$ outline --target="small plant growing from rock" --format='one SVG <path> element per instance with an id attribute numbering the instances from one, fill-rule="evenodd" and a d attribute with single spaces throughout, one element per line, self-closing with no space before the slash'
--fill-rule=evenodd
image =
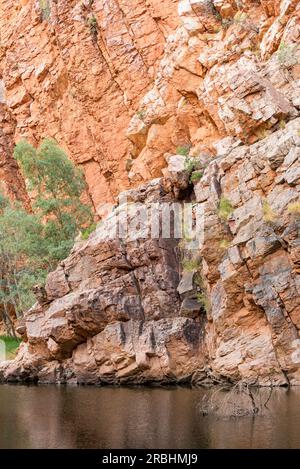
<path id="1" fill-rule="evenodd" d="M 227 239 L 222 239 L 219 244 L 220 248 L 226 250 L 230 247 L 230 241 Z"/>
<path id="2" fill-rule="evenodd" d="M 289 45 L 282 41 L 279 46 L 277 54 L 277 58 L 280 64 L 285 66 L 292 65 L 293 65 L 298 62 L 295 58 L 295 54 L 296 46 Z"/>
<path id="3" fill-rule="evenodd" d="M 196 298 L 199 304 L 203 306 L 204 310 L 207 312 L 209 312 L 211 307 L 209 299 L 207 295 L 204 291 L 197 293 Z"/>
<path id="4" fill-rule="evenodd" d="M 272 223 L 276 221 L 277 216 L 267 200 L 264 200 L 262 204 L 263 214 L 263 220 L 267 223 Z"/>
<path id="5" fill-rule="evenodd" d="M 92 232 L 94 232 L 97 226 L 94 222 L 93 224 L 92 224 L 84 230 L 81 231 L 81 237 L 83 240 L 87 240 Z"/>
<path id="6" fill-rule="evenodd" d="M 87 23 L 90 29 L 90 31 L 93 37 L 96 37 L 98 33 L 98 25 L 97 20 L 94 14 L 93 14 L 87 19 Z"/>
<path id="7" fill-rule="evenodd" d="M 282 130 L 286 128 L 286 123 L 284 119 L 281 119 L 279 122 L 279 128 L 282 129 Z"/>
<path id="8" fill-rule="evenodd" d="M 189 145 L 185 145 L 177 147 L 176 152 L 176 154 L 183 156 L 188 156 L 190 152 L 191 146 Z"/>
<path id="9" fill-rule="evenodd" d="M 220 21 L 222 20 L 222 17 L 218 10 L 216 8 L 214 4 L 212 3 L 214 2 L 210 2 L 211 4 L 211 8 L 212 12 L 219 22 Z"/>
<path id="10" fill-rule="evenodd" d="M 50 0 L 39 0 L 39 3 L 42 15 L 42 19 L 44 20 L 48 20 L 50 16 L 51 12 L 50 4 Z"/>
<path id="11" fill-rule="evenodd" d="M 218 209 L 218 215 L 221 220 L 226 221 L 228 220 L 234 210 L 232 205 L 230 201 L 226 197 L 222 196 L 220 199 Z"/>
<path id="12" fill-rule="evenodd" d="M 199 259 L 193 258 L 191 259 L 184 259 L 182 262 L 182 266 L 184 270 L 188 272 L 192 272 L 198 270 L 200 266 L 200 264 Z"/>
<path id="13" fill-rule="evenodd" d="M 233 21 L 236 23 L 240 24 L 244 22 L 248 17 L 246 13 L 244 12 L 238 11 L 235 15 Z"/>
<path id="14" fill-rule="evenodd" d="M 292 215 L 296 218 L 300 218 L 300 202 L 293 202 L 295 203 L 290 203 L 288 206 L 288 213 Z"/>
<path id="15" fill-rule="evenodd" d="M 0 342 L 3 342 L 5 345 L 5 352 L 6 358 L 7 360 L 11 360 L 15 358 L 17 354 L 18 349 L 22 341 L 15 336 L 16 335 L 11 336 L 7 335 L 9 336 L 0 336 Z M 13 332 L 14 335 L 14 329 L 12 332 Z"/>
<path id="16" fill-rule="evenodd" d="M 200 289 L 203 290 L 204 286 L 203 279 L 200 274 L 199 271 L 195 274 L 194 281 L 195 285 Z"/>
<path id="17" fill-rule="evenodd" d="M 190 178 L 190 182 L 192 183 L 196 183 L 200 181 L 203 175 L 204 174 L 200 171 L 194 171 L 191 176 Z"/>
<path id="18" fill-rule="evenodd" d="M 196 162 L 193 158 L 189 157 L 188 156 L 185 160 L 184 165 L 185 170 L 190 173 L 191 173 L 195 170 Z"/>
<path id="19" fill-rule="evenodd" d="M 260 57 L 261 53 L 259 45 L 260 44 L 254 43 L 253 42 L 247 50 L 251 51 L 256 57 Z"/>
<path id="20" fill-rule="evenodd" d="M 144 120 L 146 116 L 146 112 L 143 108 L 142 110 L 140 110 L 136 112 L 136 116 L 142 121 L 144 121 Z"/>

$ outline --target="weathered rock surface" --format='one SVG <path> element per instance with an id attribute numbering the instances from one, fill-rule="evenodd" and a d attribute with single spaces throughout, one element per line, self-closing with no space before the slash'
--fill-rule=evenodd
<path id="1" fill-rule="evenodd" d="M 241 380 L 262 385 L 300 384 L 299 336 L 300 324 L 299 266 L 300 194 L 300 117 L 287 123 L 286 127 L 252 145 L 239 145 L 227 154 L 216 158 L 207 166 L 201 179 L 190 190 L 190 198 L 200 210 L 204 229 L 200 246 L 188 253 L 189 264 L 181 257 L 187 241 L 170 238 L 151 239 L 146 226 L 141 228 L 136 239 L 132 240 L 129 234 L 121 239 L 107 239 L 116 229 L 116 220 L 123 219 L 124 204 L 118 205 L 87 241 L 78 243 L 71 254 L 48 279 L 43 298 L 25 315 L 26 339 L 15 361 L 2 366 L 2 380 L 36 380 L 40 382 L 115 383 L 162 383 L 188 381 L 200 384 L 225 379 L 234 382 Z M 126 194 L 128 203 L 150 208 L 155 203 L 174 203 L 174 188 L 187 184 L 182 172 L 178 170 L 178 181 L 175 185 L 175 158 L 169 158 L 172 163 L 164 179 L 158 179 Z M 221 200 L 228 202 L 230 209 L 224 218 L 220 210 Z"/>
<path id="2" fill-rule="evenodd" d="M 101 206 L 101 217 L 108 210 L 100 204 L 115 201 L 119 192 L 127 189 L 126 198 L 147 207 L 156 202 L 193 201 L 203 215 L 203 243 L 182 262 L 185 249 L 181 241 L 161 238 L 107 239 L 103 235 L 114 228 L 114 216 L 107 216 L 88 241 L 76 245 L 71 255 L 49 276 L 45 291 L 36 292 L 39 302 L 25 317 L 25 341 L 16 360 L 1 366 L 0 379 L 48 382 L 130 383 L 191 381 L 197 383 L 246 380 L 260 384 L 300 384 L 299 363 L 299 279 L 300 95 L 300 3 L 295 0 L 165 0 L 105 0 L 56 2 L 20 1 L 0 0 L 0 176 L 9 195 L 28 202 L 23 182 L 12 159 L 13 143 L 23 136 L 37 144 L 45 136 L 55 137 L 74 161 L 84 169 L 91 199 L 96 210 Z M 114 213 L 123 207 L 121 198 Z M 227 208 L 225 215 L 221 210 L 222 202 Z"/>
<path id="3" fill-rule="evenodd" d="M 0 174 L 1 190 L 13 200 L 21 200 L 27 208 L 31 204 L 28 195 L 27 195 L 24 181 L 19 172 L 18 166 L 14 158 L 12 157 L 14 145 L 14 139 L 15 123 L 9 110 L 5 104 L 1 100 L 1 88 L 0 91 Z"/>
<path id="4" fill-rule="evenodd" d="M 178 25 L 177 2 L 170 0 L 163 7 L 160 1 L 133 0 L 129 2 L 109 0 L 82 1 L 24 0 L 19 2 L 0 0 L 0 34 L 1 38 L 0 61 L 0 78 L 3 78 L 5 102 L 11 110 L 16 121 L 15 140 L 25 137 L 34 143 L 38 143 L 45 136 L 55 137 L 77 163 L 83 166 L 88 184 L 91 199 L 95 206 L 116 195 L 120 188 L 128 186 L 126 160 L 130 158 L 130 144 L 126 137 L 126 129 L 132 116 L 138 108 L 138 101 L 150 87 L 156 73 L 157 65 L 162 56 L 166 37 Z"/>
<path id="5" fill-rule="evenodd" d="M 196 195 L 203 208 L 204 242 L 201 251 L 203 262 L 203 272 L 210 304 L 208 313 L 207 340 L 210 368 L 218 374 L 229 376 L 235 380 L 252 378 L 262 384 L 273 382 L 277 384 L 300 384 L 300 364 L 297 355 L 299 332 L 299 208 L 299 181 L 297 176 L 299 167 L 300 123 L 299 118 L 288 123 L 285 128 L 250 146 L 240 146 L 231 151 L 228 156 L 218 158 L 207 169 L 206 173 L 195 189 Z M 227 221 L 218 218 L 218 206 L 220 197 L 231 202 L 231 208 Z M 215 191 L 213 184 L 214 179 L 218 180 L 220 192 Z M 296 176 L 289 180 L 291 171 Z M 224 249 L 224 238 L 228 242 Z"/>
<path id="6" fill-rule="evenodd" d="M 177 289 L 179 282 L 179 268 L 177 246 L 178 239 L 157 239 L 143 238 L 131 239 L 130 235 L 117 239 L 108 236 L 116 227 L 118 210 L 122 216 L 123 206 L 119 205 L 97 229 L 86 242 L 79 242 L 68 259 L 63 262 L 54 273 L 50 274 L 43 295 L 38 295 L 39 301 L 25 316 L 26 339 L 15 362 L 9 365 L 4 378 L 15 380 L 63 381 L 97 383 L 140 382 L 173 382 L 190 380 L 197 362 L 199 368 L 203 359 L 201 351 L 204 318 L 199 313 L 190 318 L 180 314 L 180 298 Z M 151 208 L 151 202 L 170 203 L 174 197 L 163 190 L 162 181 L 158 179 L 137 190 L 126 193 L 128 202 L 142 203 Z"/>
<path id="7" fill-rule="evenodd" d="M 100 203 L 114 200 L 119 191 L 159 176 L 166 165 L 164 154 L 184 145 L 192 145 L 195 153 L 216 154 L 214 145 L 222 137 L 230 136 L 252 142 L 280 122 L 295 117 L 299 108 L 299 1 L 205 0 L 147 0 L 122 1 L 112 0 L 72 1 L 0 0 L 0 63 L 1 95 L 14 121 L 13 138 L 17 142 L 22 136 L 37 144 L 45 136 L 56 138 L 75 162 L 83 167 L 88 184 L 90 198 L 96 210 Z M 3 175 L 9 186 L 14 173 Z"/>

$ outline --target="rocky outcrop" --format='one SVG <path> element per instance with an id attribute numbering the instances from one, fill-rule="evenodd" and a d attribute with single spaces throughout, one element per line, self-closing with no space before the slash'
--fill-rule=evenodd
<path id="1" fill-rule="evenodd" d="M 112 0 L 74 0 L 65 2 L 49 0 L 24 0 L 19 2 L 0 0 L 0 34 L 1 38 L 0 61 L 0 72 L 5 88 L 5 100 L 17 124 L 14 136 L 16 141 L 24 137 L 36 144 L 46 136 L 55 138 L 64 147 L 75 162 L 83 167 L 88 185 L 90 198 L 95 207 L 115 196 L 120 188 L 129 185 L 126 169 L 126 162 L 130 157 L 130 146 L 126 136 L 126 129 L 132 116 L 138 108 L 138 101 L 150 87 L 156 72 L 157 65 L 163 54 L 165 39 L 178 24 L 177 3 L 172 0 L 166 2 L 138 0 L 127 2 Z"/>
<path id="2" fill-rule="evenodd" d="M 25 317 L 26 339 L 15 361 L 2 367 L 2 380 L 36 380 L 40 382 L 117 383 L 165 383 L 186 381 L 201 384 L 226 380 L 232 382 L 243 381 L 264 385 L 300 384 L 300 362 L 298 356 L 300 320 L 299 284 L 300 174 L 300 118 L 288 122 L 286 127 L 252 145 L 238 144 L 231 150 L 220 142 L 216 158 L 208 164 L 200 180 L 191 185 L 190 170 L 182 163 L 187 157 L 179 156 L 169 157 L 169 168 L 164 177 L 121 195 L 134 210 L 128 212 L 124 203 L 120 203 L 90 237 L 88 241 L 78 243 L 71 254 L 48 279 L 45 290 L 39 301 Z M 152 209 L 157 203 L 169 205 L 176 201 L 181 204 L 190 200 L 200 217 L 201 236 L 195 240 L 161 236 L 156 239 L 148 231 L 149 225 L 139 227 L 136 239 L 132 239 L 132 227 L 121 237 L 115 237 L 116 224 L 123 229 L 125 217 L 129 226 L 138 208 Z M 188 247 L 191 242 L 198 242 L 195 250 Z"/>
<path id="3" fill-rule="evenodd" d="M 208 168 L 203 178 L 195 188 L 196 198 L 203 208 L 204 240 L 202 249 L 203 271 L 209 301 L 207 339 L 210 368 L 215 372 L 235 380 L 252 378 L 260 383 L 272 382 L 278 384 L 300 384 L 300 375 L 298 353 L 299 339 L 299 188 L 300 122 L 299 118 L 288 123 L 285 128 L 250 146 L 240 145 L 226 155 L 218 157 Z M 224 217 L 222 210 L 225 201 L 229 207 Z M 214 178 L 219 181 L 219 191 L 215 191 Z"/>
<path id="4" fill-rule="evenodd" d="M 202 323 L 206 318 L 198 316 L 201 307 L 198 303 L 196 317 L 190 318 L 180 313 L 180 298 L 177 288 L 179 281 L 178 240 L 171 238 L 146 238 L 139 232 L 137 238 L 132 240 L 131 229 L 125 237 L 115 238 L 116 221 L 123 228 L 122 220 L 128 217 L 123 205 L 119 204 L 86 242 L 78 242 L 70 257 L 63 262 L 54 273 L 49 275 L 45 289 L 38 293 L 39 302 L 25 315 L 26 340 L 15 363 L 11 364 L 5 373 L 7 379 L 18 380 L 59 381 L 91 383 L 148 382 L 170 382 L 185 381 L 191 378 L 197 362 L 202 363 Z M 158 179 L 139 189 L 130 191 L 125 194 L 128 203 L 142 204 L 150 209 L 153 203 L 171 204 L 174 197 L 163 188 L 162 181 Z"/>
<path id="5" fill-rule="evenodd" d="M 0 378 L 6 380 L 32 380 L 40 382 L 119 383 L 166 383 L 187 381 L 200 384 L 225 380 L 277 385 L 300 384 L 299 365 L 299 185 L 300 35 L 299 0 L 198 0 L 72 1 L 66 2 L 25 0 L 18 2 L 0 0 L 0 99 L 2 165 L 0 174 L 12 196 L 26 200 L 24 185 L 12 158 L 13 142 L 24 136 L 36 144 L 45 136 L 55 137 L 74 161 L 84 169 L 90 199 L 103 221 L 87 242 L 77 242 L 71 254 L 48 279 L 46 288 L 37 292 L 38 303 L 26 315 L 22 331 L 25 340 L 15 361 L 1 365 Z M 126 236 L 107 236 L 116 229 L 116 216 L 123 218 L 124 198 L 136 207 L 150 209 L 156 204 L 192 204 L 191 220 L 199 219 L 202 236 L 197 246 L 181 236 L 166 237 L 160 232 L 151 238 L 147 231 L 149 224 L 141 225 L 136 239 Z M 112 212 L 104 203 L 116 203 Z"/>
<path id="6" fill-rule="evenodd" d="M 193 147 L 194 154 L 204 152 L 211 156 L 215 154 L 214 144 L 222 137 L 233 136 L 252 143 L 281 121 L 295 117 L 299 104 L 297 85 L 299 66 L 296 58 L 299 39 L 299 2 L 292 0 L 273 1 L 231 0 L 167 0 L 163 2 L 156 0 L 119 1 L 115 0 L 76 0 L 65 2 L 50 0 L 23 0 L 19 2 L 0 0 L 0 76 L 3 80 L 4 97 L 15 124 L 13 135 L 15 142 L 24 137 L 37 144 L 46 136 L 55 138 L 65 148 L 72 159 L 84 169 L 91 201 L 96 209 L 103 203 L 114 200 L 119 191 L 159 176 L 166 164 L 164 154 L 184 145 Z"/>

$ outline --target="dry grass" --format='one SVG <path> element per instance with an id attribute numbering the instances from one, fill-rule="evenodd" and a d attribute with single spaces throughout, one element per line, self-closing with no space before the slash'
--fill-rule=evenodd
<path id="1" fill-rule="evenodd" d="M 276 213 L 275 212 L 272 208 L 267 200 L 264 200 L 262 205 L 263 211 L 263 220 L 267 223 L 273 223 L 276 221 L 277 217 Z"/>

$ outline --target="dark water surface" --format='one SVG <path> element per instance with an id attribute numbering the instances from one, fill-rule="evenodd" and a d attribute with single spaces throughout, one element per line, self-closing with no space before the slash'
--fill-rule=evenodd
<path id="1" fill-rule="evenodd" d="M 162 389 L 154 388 L 118 388 L 66 387 L 46 386 L 34 387 L 0 385 L 0 448 L 164 448 L 300 448 L 300 389 L 275 389 L 268 404 L 269 410 L 262 416 L 225 419 L 214 416 L 203 416 L 200 407 L 204 394 L 214 392 L 201 389 L 175 388 Z"/>

